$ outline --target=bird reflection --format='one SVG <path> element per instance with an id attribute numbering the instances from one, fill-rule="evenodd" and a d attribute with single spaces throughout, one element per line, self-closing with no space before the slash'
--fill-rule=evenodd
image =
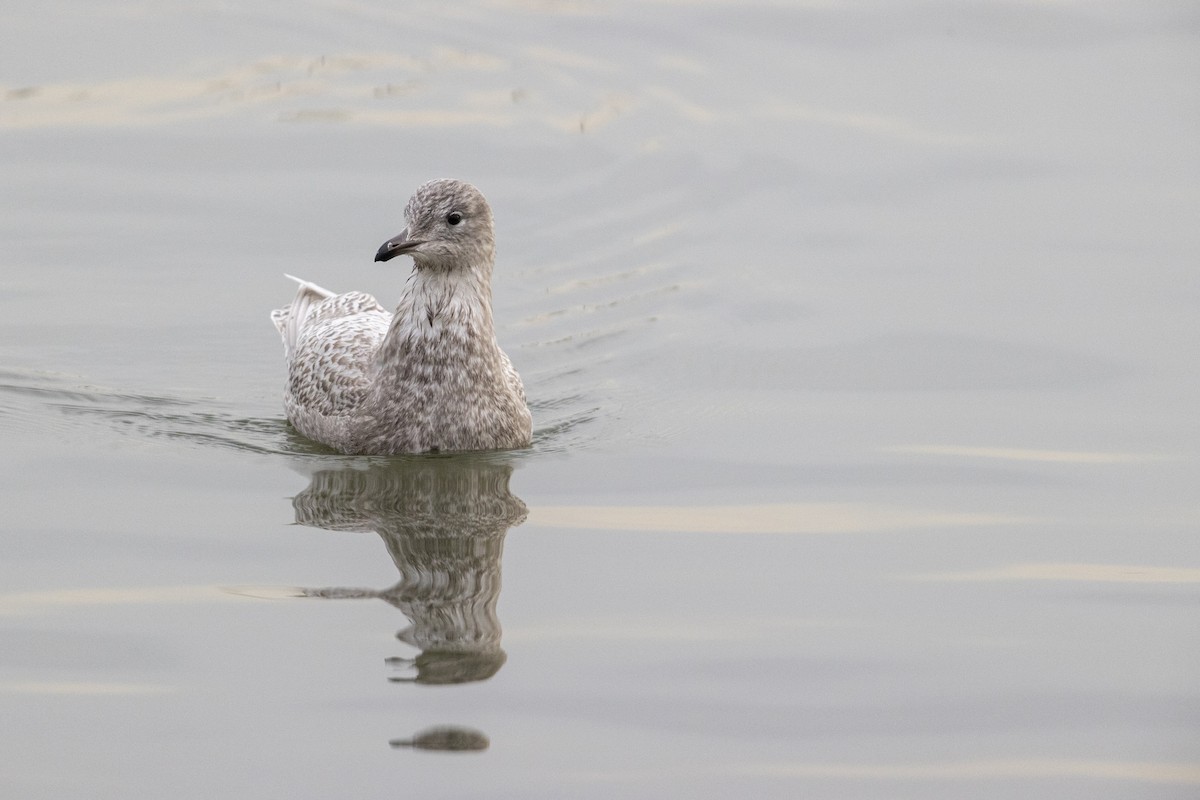
<path id="1" fill-rule="evenodd" d="M 476 455 L 397 459 L 360 468 L 327 469 L 314 473 L 309 486 L 292 500 L 297 524 L 341 531 L 376 531 L 381 537 L 401 577 L 392 587 L 378 590 L 348 587 L 301 590 L 305 596 L 328 598 L 380 598 L 400 610 L 412 623 L 396 636 L 420 651 L 414 658 L 389 658 L 387 664 L 411 674 L 391 677 L 391 681 L 443 685 L 484 681 L 496 673 L 506 660 L 496 606 L 501 585 L 501 560 L 504 538 L 509 528 L 525 520 L 526 504 L 511 494 L 508 487 L 512 466 L 494 457 Z"/>

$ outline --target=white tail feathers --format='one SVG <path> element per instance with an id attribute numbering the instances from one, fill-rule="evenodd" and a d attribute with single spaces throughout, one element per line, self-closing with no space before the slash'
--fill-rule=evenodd
<path id="1" fill-rule="evenodd" d="M 318 295 L 323 298 L 333 297 L 336 293 L 323 288 L 315 284 L 285 273 L 286 277 L 296 282 L 300 285 L 301 289 L 308 290 Z"/>
<path id="2" fill-rule="evenodd" d="M 270 312 L 272 321 L 281 335 L 285 349 L 285 359 L 290 360 L 290 356 L 303 326 L 313 307 L 328 298 L 335 297 L 334 293 L 308 281 L 285 274 L 287 278 L 296 281 L 299 285 L 296 296 L 288 307 Z"/>

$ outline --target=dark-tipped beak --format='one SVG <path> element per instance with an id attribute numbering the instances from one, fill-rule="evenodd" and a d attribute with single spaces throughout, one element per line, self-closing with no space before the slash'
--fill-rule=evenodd
<path id="1" fill-rule="evenodd" d="M 411 250 L 422 242 L 409 238 L 409 233 L 407 228 L 403 232 L 385 242 L 376 253 L 374 261 L 379 262 L 385 262 L 395 257 L 403 254 Z"/>

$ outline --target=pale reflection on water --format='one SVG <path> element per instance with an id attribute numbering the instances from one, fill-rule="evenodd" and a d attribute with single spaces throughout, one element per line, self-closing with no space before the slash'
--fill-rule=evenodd
<path id="1" fill-rule="evenodd" d="M 454 684 L 486 680 L 496 673 L 506 660 L 496 608 L 501 586 L 501 562 L 505 533 L 526 518 L 526 507 L 508 488 L 512 467 L 494 457 L 452 456 L 399 460 L 362 469 L 353 467 L 315 472 L 308 487 L 292 500 L 298 524 L 335 531 L 374 531 L 380 535 L 401 577 L 392 587 L 377 590 L 349 587 L 301 589 L 303 596 L 330 599 L 381 599 L 398 609 L 413 623 L 396 637 L 421 651 L 413 658 L 391 657 L 388 664 L 415 671 L 412 677 L 391 677 L 391 681 L 433 684 Z"/>
<path id="2" fill-rule="evenodd" d="M 501 585 L 501 563 L 505 534 L 526 518 L 526 505 L 508 490 L 512 467 L 502 456 L 459 456 L 404 459 L 314 472 L 308 487 L 292 500 L 297 524 L 343 532 L 373 531 L 379 535 L 401 577 L 393 586 L 379 590 L 353 587 L 304 588 L 298 591 L 304 597 L 331 599 L 380 599 L 398 609 L 411 623 L 396 638 L 418 650 L 414 657 L 388 656 L 386 663 L 402 674 L 388 677 L 391 682 L 444 686 L 486 681 L 499 671 L 508 657 L 501 646 L 501 625 L 496 611 Z M 394 747 L 409 746 L 417 749 L 469 752 L 486 750 L 491 742 L 484 733 L 459 726 L 438 726 L 389 743 Z"/>

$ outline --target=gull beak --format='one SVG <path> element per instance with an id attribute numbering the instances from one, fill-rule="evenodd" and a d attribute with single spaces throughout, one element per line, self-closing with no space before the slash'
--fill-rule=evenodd
<path id="1" fill-rule="evenodd" d="M 420 240 L 410 239 L 407 228 L 396 236 L 388 240 L 380 247 L 375 256 L 374 261 L 379 262 L 385 262 L 395 257 L 406 253 L 412 250 L 422 243 Z"/>

